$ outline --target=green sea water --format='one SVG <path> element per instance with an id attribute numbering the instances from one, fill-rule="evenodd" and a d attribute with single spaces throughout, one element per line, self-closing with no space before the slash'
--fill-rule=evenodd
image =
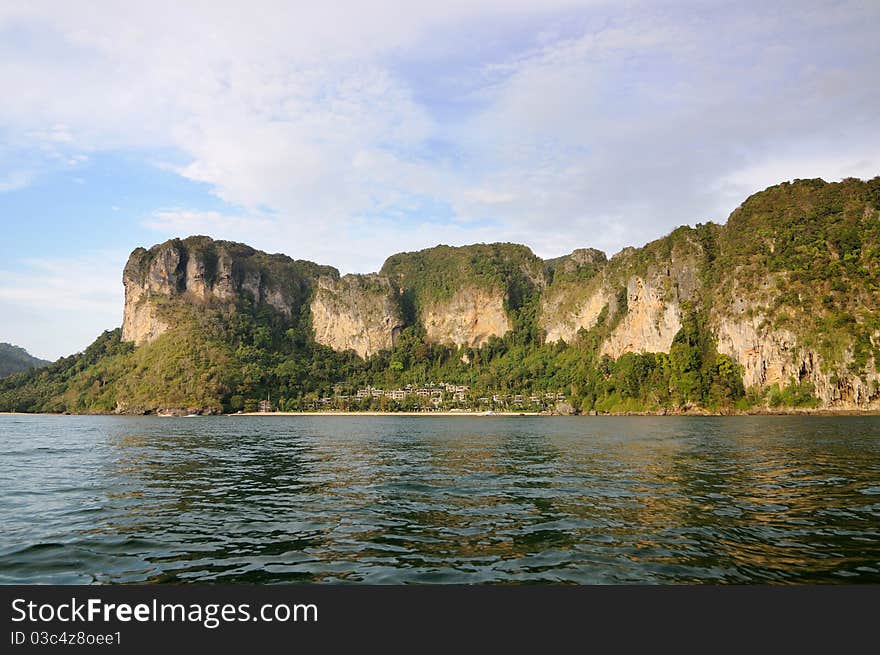
<path id="1" fill-rule="evenodd" d="M 0 415 L 0 583 L 128 583 L 157 582 L 310 583 L 880 583 L 880 417 L 233 417 L 153 418 Z"/>

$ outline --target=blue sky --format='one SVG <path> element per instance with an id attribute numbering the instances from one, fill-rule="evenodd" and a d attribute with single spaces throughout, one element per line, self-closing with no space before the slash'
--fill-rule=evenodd
<path id="1" fill-rule="evenodd" d="M 37 355 L 53 359 L 82 349 L 102 331 L 121 324 L 123 266 L 130 250 L 177 236 L 206 234 L 333 265 L 345 272 L 372 272 L 391 253 L 442 244 L 514 240 L 549 258 L 589 245 L 613 253 L 626 245 L 641 245 L 681 224 L 723 219 L 748 195 L 780 181 L 802 177 L 872 177 L 880 173 L 880 78 L 880 5 L 875 2 L 638 2 L 493 0 L 486 2 L 408 3 L 323 3 L 258 2 L 89 4 L 40 2 L 0 7 L 0 264 L 0 340 L 22 345 Z"/>

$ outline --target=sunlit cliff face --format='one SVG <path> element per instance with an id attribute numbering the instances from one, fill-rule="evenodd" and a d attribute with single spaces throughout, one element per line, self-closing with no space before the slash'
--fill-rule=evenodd
<path id="1" fill-rule="evenodd" d="M 725 226 L 684 227 L 640 249 L 626 249 L 609 260 L 597 251 L 578 251 L 566 257 L 542 261 L 527 248 L 513 244 L 483 244 L 455 249 L 447 246 L 390 256 L 380 274 L 339 276 L 337 269 L 260 252 L 243 245 L 196 236 L 133 251 L 123 275 L 126 296 L 122 338 L 140 347 L 175 329 L 163 307 L 183 303 L 196 308 L 212 303 L 238 303 L 273 311 L 282 323 L 297 324 L 318 343 L 365 358 L 394 347 L 399 332 L 409 326 L 418 327 L 428 342 L 478 348 L 527 321 L 539 343 L 589 344 L 599 354 L 615 359 L 626 353 L 668 353 L 690 318 L 700 315 L 701 330 L 732 372 L 739 369 L 745 388 L 809 388 L 822 407 L 861 409 L 880 408 L 880 377 L 876 368 L 880 342 L 874 285 L 876 226 L 880 213 L 872 200 L 877 181 L 852 180 L 830 185 L 818 179 L 778 185 L 748 199 Z M 831 219 L 852 228 L 824 236 L 830 247 L 791 245 L 803 232 L 825 230 Z M 766 231 L 762 239 L 749 239 L 748 232 Z"/>

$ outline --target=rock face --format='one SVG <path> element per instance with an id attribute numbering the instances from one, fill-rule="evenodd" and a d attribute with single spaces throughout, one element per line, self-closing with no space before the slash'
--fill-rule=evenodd
<path id="1" fill-rule="evenodd" d="M 880 392 L 876 363 L 873 358 L 868 363 L 864 376 L 857 375 L 849 370 L 848 361 L 837 362 L 833 370 L 828 370 L 820 355 L 813 350 L 799 346 L 796 335 L 789 330 L 768 328 L 766 318 L 762 313 L 751 316 L 732 319 L 726 317 L 718 322 L 716 330 L 719 352 L 727 354 L 743 367 L 743 382 L 746 387 L 768 387 L 775 384 L 784 387 L 792 381 L 811 383 L 822 406 L 850 410 L 880 408 Z"/>
<path id="2" fill-rule="evenodd" d="M 547 261 L 544 265 L 553 281 L 542 294 L 539 317 L 539 327 L 545 332 L 545 342 L 572 342 L 580 329 L 588 330 L 595 326 L 603 310 L 616 305 L 603 284 L 602 269 L 606 266 L 607 259 L 604 253 L 595 249 L 577 249 L 568 255 Z"/>
<path id="3" fill-rule="evenodd" d="M 627 352 L 669 352 L 673 339 L 682 326 L 680 305 L 676 297 L 668 297 L 666 290 L 654 281 L 633 277 L 627 283 L 626 291 L 627 303 L 627 312 L 609 337 L 602 345 L 601 352 L 615 358 Z"/>
<path id="4" fill-rule="evenodd" d="M 436 343 L 449 343 L 477 348 L 487 342 L 490 336 L 502 336 L 511 329 L 510 321 L 504 307 L 504 295 L 502 291 L 473 287 L 465 287 L 455 292 L 451 299 L 432 303 L 426 306 L 421 313 L 420 318 L 426 330 L 427 338 Z"/>
<path id="5" fill-rule="evenodd" d="M 180 253 L 177 248 L 169 248 L 148 264 L 145 272 L 142 267 L 147 251 L 141 248 L 133 252 L 124 270 L 123 277 L 125 296 L 122 331 L 122 339 L 140 345 L 151 342 L 168 330 L 169 325 L 158 316 L 157 308 L 150 300 L 151 294 L 168 295 L 177 292 L 177 270 L 179 265 Z"/>
<path id="6" fill-rule="evenodd" d="M 315 340 L 338 351 L 352 350 L 363 358 L 393 347 L 400 330 L 407 326 L 403 304 L 409 278 L 430 274 L 431 260 L 419 260 L 402 275 L 339 275 L 336 269 L 260 252 L 243 245 L 199 236 L 134 250 L 124 271 L 125 303 L 121 338 L 139 345 L 150 343 L 172 328 L 161 307 L 169 301 L 195 304 L 243 301 L 272 308 L 294 323 L 307 305 Z M 546 279 L 528 256 L 513 250 L 521 259 L 507 269 L 514 278 L 495 273 L 493 279 L 517 279 L 539 294 L 539 324 L 547 342 L 575 341 L 580 330 L 590 330 L 603 320 L 610 325 L 599 352 L 616 358 L 627 352 L 668 352 L 681 326 L 686 305 L 701 305 L 701 250 L 696 243 L 687 241 L 670 248 L 626 249 L 608 261 L 601 252 L 585 248 L 545 263 Z M 844 409 L 880 409 L 880 380 L 874 355 L 856 371 L 851 350 L 839 361 L 827 362 L 815 348 L 805 347 L 791 329 L 771 326 L 769 308 L 786 286 L 785 274 L 768 275 L 750 291 L 745 291 L 733 273 L 732 292 L 725 302 L 710 306 L 709 324 L 717 340 L 717 349 L 742 366 L 744 386 L 760 388 L 808 381 L 822 406 Z M 472 273 L 473 255 L 451 275 L 440 278 L 446 293 L 430 295 L 428 283 L 419 287 L 423 297 L 411 319 L 423 324 L 428 341 L 480 348 L 492 335 L 500 337 L 512 329 L 508 290 Z M 461 257 L 461 252 L 448 248 L 440 252 L 447 257 Z M 880 334 L 873 335 L 871 346 L 880 347 Z"/>
<path id="7" fill-rule="evenodd" d="M 613 258 L 596 276 L 582 283 L 575 280 L 552 285 L 542 300 L 540 325 L 545 330 L 545 342 L 572 341 L 581 329 L 588 330 L 596 325 L 604 310 L 607 318 L 617 317 L 616 325 L 601 346 L 601 353 L 616 358 L 627 352 L 668 352 L 674 337 L 681 328 L 681 302 L 695 300 L 699 290 L 697 273 L 699 250 L 695 245 L 687 243 L 671 251 L 669 257 L 645 264 L 634 261 L 638 251 L 626 249 Z M 605 262 L 596 255 L 597 251 L 575 251 L 561 265 L 571 271 L 573 266 L 594 265 Z"/>
<path id="8" fill-rule="evenodd" d="M 635 276 L 626 281 L 625 294 L 626 305 L 622 308 L 618 306 L 618 298 L 607 288 L 600 288 L 575 305 L 573 311 L 544 324 L 547 342 L 563 341 L 570 343 L 581 329 L 588 330 L 596 325 L 603 310 L 612 315 L 622 311 L 619 321 L 611 333 L 601 345 L 601 354 L 616 358 L 627 352 L 668 352 L 674 337 L 682 327 L 680 298 L 674 293 L 670 293 L 663 283 L 656 280 Z M 549 302 L 543 309 L 548 315 L 555 309 Z"/>
<path id="9" fill-rule="evenodd" d="M 697 252 L 691 248 L 673 251 L 668 261 L 649 266 L 647 273 L 642 276 L 632 276 L 626 282 L 626 313 L 602 347 L 602 353 L 615 358 L 626 352 L 668 352 L 675 336 L 682 327 L 682 302 L 696 300 L 699 288 L 697 273 Z"/>
<path id="10" fill-rule="evenodd" d="M 126 284 L 126 298 L 122 329 L 122 340 L 132 342 L 137 346 L 152 342 L 167 331 L 170 326 L 159 315 L 156 306 L 152 303 L 147 301 L 143 289 L 131 284 L 131 291 Z"/>
<path id="11" fill-rule="evenodd" d="M 121 338 L 139 345 L 152 342 L 172 328 L 161 307 L 169 301 L 195 303 L 244 301 L 271 307 L 293 323 L 307 304 L 316 341 L 339 351 L 352 350 L 363 358 L 393 347 L 400 331 L 408 324 L 401 304 L 407 291 L 406 280 L 378 274 L 339 276 L 336 269 L 260 252 L 241 244 L 191 237 L 133 251 L 124 271 L 125 303 Z M 547 284 L 530 260 L 517 263 L 516 274 L 539 293 L 539 323 L 547 342 L 576 341 L 579 330 L 589 330 L 605 319 L 613 326 L 600 346 L 600 352 L 615 358 L 627 352 L 668 352 L 681 326 L 685 303 L 701 304 L 700 249 L 690 242 L 652 258 L 635 249 L 626 249 L 609 261 L 602 252 L 585 248 L 546 263 L 552 283 Z M 844 409 L 880 408 L 880 385 L 874 357 L 858 372 L 851 370 L 851 352 L 842 361 L 828 362 L 814 349 L 804 347 L 792 330 L 771 327 L 765 309 L 785 285 L 784 277 L 767 276 L 751 294 L 742 291 L 735 280 L 733 296 L 710 312 L 710 326 L 717 339 L 718 350 L 742 366 L 744 386 L 761 388 L 809 381 L 823 406 Z M 480 348 L 492 335 L 500 337 L 513 328 L 504 287 L 461 281 L 451 294 L 423 301 L 412 319 L 422 323 L 428 341 Z M 880 343 L 879 333 L 873 339 L 875 349 Z M 447 289 L 456 280 L 444 280 Z"/>
<path id="12" fill-rule="evenodd" d="M 339 276 L 337 269 L 260 252 L 241 244 L 195 237 L 134 250 L 124 271 L 125 301 L 122 339 L 144 345 L 175 329 L 166 307 L 182 302 L 198 307 L 216 303 L 235 303 L 246 310 L 270 308 L 292 325 L 304 326 L 310 321 L 315 341 L 339 351 L 350 350 L 365 358 L 394 347 L 399 332 L 409 326 L 423 328 L 427 341 L 476 348 L 523 325 L 529 340 L 543 331 L 545 342 L 577 342 L 581 331 L 592 331 L 585 345 L 615 359 L 628 352 L 668 352 L 687 318 L 693 318 L 715 338 L 717 350 L 741 366 L 745 388 L 786 387 L 793 383 L 810 387 L 824 408 L 880 409 L 880 304 L 877 294 L 880 267 L 880 177 L 867 183 L 855 180 L 829 185 L 817 179 L 784 183 L 753 196 L 731 214 L 726 226 L 711 224 L 680 228 L 642 248 L 626 248 L 609 260 L 598 250 L 583 249 L 544 262 L 523 245 L 503 243 L 437 247 L 389 256 L 379 274 Z"/>
<path id="13" fill-rule="evenodd" d="M 596 288 L 591 292 L 581 293 L 577 285 L 567 285 L 563 287 L 556 287 L 549 291 L 542 300 L 540 324 L 546 335 L 545 341 L 551 343 L 561 341 L 572 343 L 580 329 L 588 330 L 595 326 L 603 310 L 608 308 L 613 301 L 604 288 Z"/>
<path id="14" fill-rule="evenodd" d="M 296 262 L 280 255 L 268 255 L 239 244 L 212 240 L 206 237 L 191 237 L 184 240 L 171 240 L 147 250 L 142 248 L 133 252 L 123 274 L 126 298 L 123 320 L 122 339 L 140 345 L 152 342 L 172 327 L 162 314 L 160 299 L 194 304 L 245 298 L 257 305 L 268 305 L 294 321 L 303 303 L 308 304 L 315 340 L 338 351 L 353 350 L 362 358 L 393 347 L 397 335 L 406 324 L 401 309 L 401 290 L 385 276 L 376 274 L 340 276 L 335 269 L 304 262 Z M 477 286 L 466 286 L 455 291 L 449 299 L 428 304 L 421 309 L 418 317 L 425 326 L 428 339 L 436 342 L 479 347 L 492 335 L 502 336 L 511 326 L 505 307 L 505 291 Z"/>
<path id="15" fill-rule="evenodd" d="M 494 243 L 455 247 L 443 245 L 415 252 L 399 253 L 388 258 L 380 271 L 400 289 L 405 312 L 411 321 L 424 325 L 427 339 L 432 342 L 479 347 L 493 336 L 501 337 L 512 328 L 510 314 L 535 294 L 539 294 L 547 285 L 545 263 L 525 246 L 507 243 Z"/>
<path id="16" fill-rule="evenodd" d="M 796 336 L 787 330 L 769 330 L 761 327 L 766 318 L 761 314 L 737 320 L 723 319 L 717 324 L 718 351 L 729 355 L 743 367 L 743 382 L 746 387 L 757 386 L 761 387 L 776 384 L 786 385 L 792 377 L 799 380 L 815 368 L 813 354 L 806 354 L 805 361 L 799 361 Z"/>
<path id="17" fill-rule="evenodd" d="M 213 240 L 207 237 L 191 237 L 185 240 L 173 239 L 148 250 L 140 248 L 132 253 L 123 273 L 125 292 L 122 339 L 140 345 L 151 342 L 169 330 L 170 326 L 162 316 L 157 300 L 168 299 L 191 303 L 205 302 L 210 300 L 231 301 L 244 298 L 257 305 L 264 304 L 270 306 L 289 319 L 294 319 L 319 274 L 338 274 L 334 269 L 292 259 L 282 255 L 269 255 L 240 244 Z"/>
<path id="18" fill-rule="evenodd" d="M 319 279 L 310 307 L 316 341 L 338 351 L 353 350 L 359 355 L 366 358 L 380 350 L 392 348 L 399 332 L 404 326 L 396 291 L 388 279 L 375 274 L 367 275 L 347 275 L 338 279 L 326 276 Z"/>

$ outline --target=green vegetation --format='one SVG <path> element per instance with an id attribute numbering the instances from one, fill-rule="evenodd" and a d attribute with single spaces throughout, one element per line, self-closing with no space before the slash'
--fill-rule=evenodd
<path id="1" fill-rule="evenodd" d="M 818 402 L 814 395 L 812 386 L 808 383 L 800 383 L 793 379 L 783 389 L 777 384 L 772 385 L 767 391 L 768 403 L 770 407 L 797 407 L 814 408 L 818 406 Z"/>
<path id="2" fill-rule="evenodd" d="M 544 271 L 549 283 L 575 282 L 582 283 L 591 279 L 602 270 L 607 262 L 606 255 L 601 251 L 594 249 L 579 249 L 568 255 L 544 261 Z"/>
<path id="3" fill-rule="evenodd" d="M 387 276 L 404 290 L 402 301 L 405 319 L 414 324 L 422 310 L 438 302 L 450 299 L 457 290 L 470 285 L 506 295 L 506 309 L 514 315 L 532 300 L 536 289 L 543 281 L 543 263 L 525 246 L 506 243 L 474 245 L 456 248 L 443 245 L 417 252 L 401 253 L 389 257 L 383 265 L 380 274 Z"/>
<path id="4" fill-rule="evenodd" d="M 795 333 L 803 345 L 817 351 L 826 363 L 845 361 L 847 350 L 852 350 L 855 372 L 863 372 L 871 355 L 880 362 L 880 343 L 875 336 L 880 332 L 880 181 L 880 177 L 865 182 L 851 178 L 834 184 L 817 179 L 780 184 L 750 197 L 731 216 L 725 228 L 718 231 L 712 267 L 706 267 L 716 285 L 709 299 L 721 313 L 725 310 L 725 301 L 736 294 L 763 298 L 768 306 L 768 319 L 774 327 L 785 328 Z"/>
<path id="5" fill-rule="evenodd" d="M 738 368 L 725 356 L 718 355 L 703 318 L 695 314 L 686 321 L 669 354 L 628 353 L 616 360 L 597 356 L 598 346 L 611 328 L 604 320 L 570 346 L 542 343 L 527 332 L 510 331 L 504 338 L 494 337 L 478 349 L 428 343 L 420 326 L 405 328 L 392 351 L 383 351 L 365 361 L 350 353 L 339 353 L 314 342 L 307 327 L 289 327 L 289 322 L 271 308 L 242 303 L 234 306 L 218 303 L 197 309 L 185 304 L 168 303 L 160 309 L 178 327 L 152 343 L 138 348 L 121 342 L 119 329 L 105 333 L 82 354 L 65 358 L 45 369 L 20 373 L 0 381 L 0 409 L 9 411 L 146 413 L 170 407 L 212 413 L 254 410 L 260 400 L 270 396 L 275 407 L 287 410 L 310 409 L 318 399 L 336 395 L 354 396 L 357 390 L 371 386 L 388 389 L 443 380 L 469 386 L 467 406 L 479 406 L 478 400 L 497 393 L 530 395 L 562 392 L 581 411 L 660 410 L 695 405 L 716 409 L 730 407 L 744 396 Z M 384 400 L 349 404 L 351 408 L 400 409 L 400 405 Z"/>
<path id="6" fill-rule="evenodd" d="M 350 353 L 339 353 L 315 343 L 305 327 L 289 327 L 287 321 L 271 308 L 217 304 L 200 308 L 170 303 L 161 310 L 179 327 L 139 349 L 120 341 L 119 329 L 105 333 L 82 354 L 65 358 L 44 369 L 25 372 L 0 380 L 0 409 L 11 411 L 78 412 L 149 412 L 171 407 L 213 413 L 255 409 L 259 400 L 271 396 L 274 406 L 288 410 L 309 409 L 317 399 L 340 394 L 352 396 L 367 386 L 389 389 L 444 380 L 469 386 L 470 401 L 498 393 L 542 395 L 561 392 L 583 411 L 614 411 L 668 409 L 690 404 L 716 408 L 727 407 L 744 395 L 738 371 L 728 357 L 718 356 L 700 318 L 687 321 L 669 355 L 628 353 L 615 361 L 597 357 L 597 345 L 609 328 L 603 322 L 572 345 L 546 344 L 513 331 L 476 349 L 427 343 L 419 326 L 405 328 L 392 351 L 383 351 L 365 361 Z M 375 403 L 361 403 L 356 407 L 376 407 Z M 396 408 L 387 402 L 383 408 Z"/>
<path id="7" fill-rule="evenodd" d="M 297 310 L 289 317 L 244 295 L 235 302 L 181 302 L 177 296 L 152 300 L 171 330 L 152 343 L 136 348 L 120 341 L 120 330 L 104 333 L 85 351 L 40 369 L 19 372 L 0 380 L 0 410 L 63 412 L 155 412 L 166 408 L 215 413 L 254 409 L 269 396 L 275 409 L 308 410 L 327 398 L 349 409 L 402 409 L 429 405 L 427 399 L 356 398 L 356 391 L 367 388 L 396 389 L 443 381 L 469 387 L 459 406 L 483 408 L 493 395 L 554 397 L 559 393 L 580 412 L 671 411 L 702 408 L 721 412 L 759 407 L 816 407 L 817 401 L 809 381 L 795 380 L 763 390 L 743 388 L 741 367 L 717 350 L 712 322 L 732 314 L 734 302 L 764 316 L 770 327 L 783 328 L 797 335 L 799 343 L 819 353 L 825 365 L 861 374 L 880 357 L 880 179 L 829 184 L 814 179 L 782 184 L 750 197 L 722 227 L 711 223 L 681 228 L 641 249 L 628 249 L 608 261 L 597 251 L 580 251 L 544 263 L 522 245 L 494 244 L 452 248 L 445 246 L 390 257 L 381 270 L 402 292 L 402 309 L 407 322 L 393 348 L 363 360 L 351 352 L 339 353 L 314 341 L 306 300 L 318 275 L 339 276 L 334 269 L 252 250 L 245 246 L 195 237 L 179 242 L 206 262 L 205 281 L 218 274 L 222 256 L 233 262 L 230 275 L 241 277 L 258 270 L 266 283 L 285 290 Z M 668 353 L 627 352 L 615 360 L 601 354 L 603 344 L 627 312 L 627 279 L 659 270 L 681 294 L 682 325 Z M 503 294 L 513 330 L 474 349 L 428 342 L 418 317 L 425 306 L 447 299 L 466 284 Z M 610 292 L 596 325 L 568 343 L 546 343 L 539 327 L 542 293 L 572 294 L 557 306 L 572 307 L 576 295 L 601 284 Z M 154 253 L 138 249 L 125 272 L 129 279 L 144 279 Z M 358 283 L 380 285 L 379 279 L 365 278 Z"/>
<path id="8" fill-rule="evenodd" d="M 122 411 L 134 413 L 152 412 L 164 408 L 182 408 L 211 413 L 241 410 L 247 401 L 256 402 L 270 393 L 276 396 L 280 392 L 295 398 L 311 391 L 328 389 L 341 378 L 354 377 L 365 364 L 351 353 L 338 353 L 310 341 L 303 326 L 293 326 L 275 310 L 242 302 L 237 305 L 214 303 L 197 309 L 186 304 L 169 303 L 161 309 L 176 327 L 152 343 L 138 348 L 120 341 L 120 330 L 106 332 L 83 353 L 62 359 L 45 369 L 20 373 L 0 380 L 0 410 L 43 412 L 99 412 Z"/>
<path id="9" fill-rule="evenodd" d="M 24 349 L 8 343 L 0 343 L 0 377 L 31 368 L 41 367 L 49 364 L 49 362 L 32 356 Z"/>

